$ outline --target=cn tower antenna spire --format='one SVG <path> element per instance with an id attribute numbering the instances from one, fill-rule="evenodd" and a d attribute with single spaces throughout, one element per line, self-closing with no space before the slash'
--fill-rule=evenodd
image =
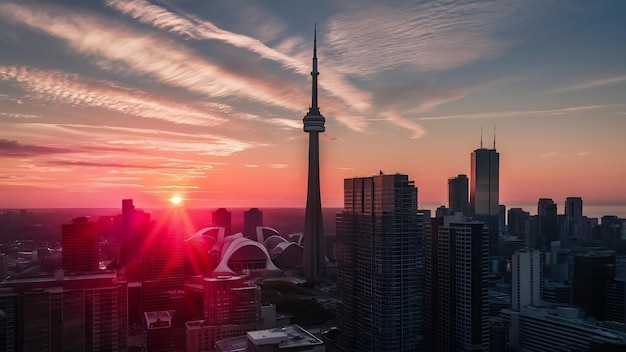
<path id="1" fill-rule="evenodd" d="M 312 99 L 311 108 L 309 114 L 320 115 L 318 104 L 318 78 L 319 74 L 317 64 L 316 36 L 316 23 L 314 29 L 314 42 L 312 64 L 312 70 L 311 74 L 312 78 Z"/>

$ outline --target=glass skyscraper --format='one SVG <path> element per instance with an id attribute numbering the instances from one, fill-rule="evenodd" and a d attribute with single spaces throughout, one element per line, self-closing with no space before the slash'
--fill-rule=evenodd
<path id="1" fill-rule="evenodd" d="M 417 215 L 417 189 L 407 175 L 381 175 L 371 177 L 344 179 L 344 211 L 337 216 L 338 256 L 338 286 L 342 301 L 338 311 L 341 344 L 349 351 L 415 351 L 421 342 L 423 294 L 422 227 Z"/>
<path id="2" fill-rule="evenodd" d="M 495 149 L 489 149 L 481 148 L 474 150 L 471 155 L 470 196 L 470 211 L 471 215 L 499 215 L 499 154 Z"/>
<path id="3" fill-rule="evenodd" d="M 470 215 L 479 221 L 484 222 L 489 231 L 489 256 L 498 256 L 499 248 L 499 216 L 500 212 L 499 205 L 499 154 L 495 149 L 495 139 L 494 141 L 494 148 L 490 149 L 482 148 L 474 150 L 471 155 L 470 196 Z"/>

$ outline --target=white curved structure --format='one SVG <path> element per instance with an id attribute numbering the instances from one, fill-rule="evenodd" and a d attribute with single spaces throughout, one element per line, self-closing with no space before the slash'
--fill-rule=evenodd
<path id="1" fill-rule="evenodd" d="M 214 238 L 217 242 L 222 242 L 225 236 L 225 228 L 223 227 L 216 227 L 210 226 L 212 227 L 206 227 L 198 231 L 192 236 L 185 241 L 187 241 L 192 239 L 197 238 L 200 236 L 205 237 L 210 237 Z M 209 235 L 210 232 L 217 230 L 217 236 L 213 236 Z"/>
<path id="2" fill-rule="evenodd" d="M 257 235 L 257 241 L 260 243 L 264 243 L 266 239 L 272 236 L 280 236 L 279 232 L 275 229 L 270 227 L 259 226 L 258 225 L 256 229 Z"/>
<path id="3" fill-rule="evenodd" d="M 220 262 L 214 270 L 212 275 L 222 275 L 226 274 L 233 275 L 237 275 L 237 273 L 229 267 L 228 263 L 233 255 L 239 250 L 247 246 L 255 247 L 262 251 L 265 257 L 265 270 L 276 271 L 280 272 L 281 270 L 274 265 L 266 248 L 260 243 L 244 237 L 240 234 L 226 237 L 224 244 Z"/>
<path id="4" fill-rule="evenodd" d="M 286 239 L 280 236 L 276 235 L 272 235 L 263 242 L 263 245 L 269 250 L 273 249 L 274 248 L 281 243 L 288 242 Z"/>

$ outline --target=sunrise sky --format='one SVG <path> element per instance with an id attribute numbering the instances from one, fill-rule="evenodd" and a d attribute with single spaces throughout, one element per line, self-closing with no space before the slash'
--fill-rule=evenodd
<path id="1" fill-rule="evenodd" d="M 306 198 L 307 135 L 302 131 L 302 118 L 309 108 L 313 26 L 317 23 L 321 111 L 327 119 L 320 150 L 323 207 L 342 206 L 344 178 L 394 172 L 407 173 L 419 188 L 419 206 L 447 205 L 447 179 L 470 170 L 470 153 L 479 146 L 482 125 L 485 147 L 493 145 L 493 127 L 497 126 L 497 148 L 500 153 L 500 202 L 507 205 L 536 204 L 538 197 L 552 197 L 562 207 L 566 196 L 582 196 L 586 205 L 608 205 L 626 208 L 626 1 L 496 1 L 492 2 L 342 1 L 173 1 L 0 1 L 0 208 L 87 207 L 119 207 L 121 198 L 133 198 L 142 207 L 159 207 L 176 194 L 190 207 L 304 207 Z"/>

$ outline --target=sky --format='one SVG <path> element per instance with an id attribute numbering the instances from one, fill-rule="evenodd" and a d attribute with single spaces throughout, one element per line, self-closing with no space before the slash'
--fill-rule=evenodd
<path id="1" fill-rule="evenodd" d="M 180 196 L 187 207 L 305 207 L 308 136 L 302 129 L 302 119 L 310 107 L 313 30 L 317 26 L 320 109 L 326 120 L 326 132 L 321 136 L 320 151 L 322 206 L 342 207 L 344 178 L 397 172 L 407 174 L 417 185 L 420 208 L 447 204 L 447 178 L 470 173 L 470 153 L 481 146 L 494 147 L 500 152 L 500 203 L 510 206 L 536 204 L 539 197 L 554 198 L 561 214 L 566 196 L 582 196 L 585 205 L 611 206 L 626 217 L 626 1 L 435 1 L 299 1 L 117 0 L 80 2 L 68 1 L 0 1 L 0 208 L 120 207 L 122 198 L 133 198 L 139 207 L 165 207 L 172 196 Z"/>

